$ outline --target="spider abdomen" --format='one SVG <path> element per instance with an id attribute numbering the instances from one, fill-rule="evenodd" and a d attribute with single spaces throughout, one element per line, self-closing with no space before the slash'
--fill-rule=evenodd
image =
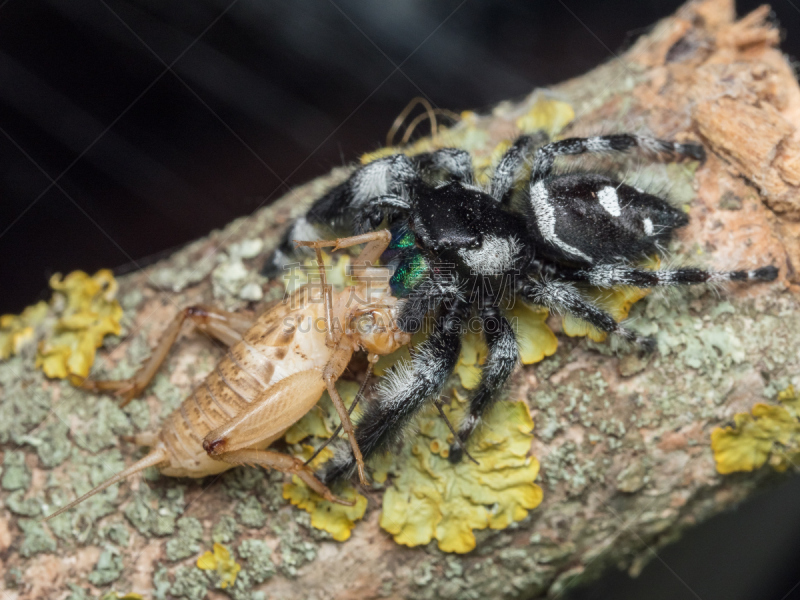
<path id="1" fill-rule="evenodd" d="M 602 175 L 582 173 L 556 176 L 541 180 L 532 185 L 528 215 L 531 233 L 540 245 L 544 254 L 555 260 L 585 265 L 595 264 L 622 259 L 636 259 L 657 253 L 660 245 L 669 240 L 674 230 L 689 223 L 686 214 L 671 205 L 668 201 Z"/>

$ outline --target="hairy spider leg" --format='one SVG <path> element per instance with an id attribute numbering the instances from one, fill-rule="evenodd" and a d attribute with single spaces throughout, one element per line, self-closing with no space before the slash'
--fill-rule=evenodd
<path id="1" fill-rule="evenodd" d="M 584 138 L 569 138 L 544 145 L 536 150 L 530 183 L 534 183 L 548 176 L 551 172 L 555 158 L 559 156 L 586 154 L 601 154 L 617 152 L 626 152 L 633 149 L 638 149 L 648 154 L 661 154 L 673 160 L 679 160 L 685 157 L 701 161 L 705 160 L 705 150 L 701 145 L 693 143 L 681 143 L 649 137 L 629 134 L 613 134 L 615 135 L 596 136 Z"/>
<path id="2" fill-rule="evenodd" d="M 474 174 L 471 154 L 465 150 L 454 148 L 443 148 L 435 151 L 414 156 L 412 158 L 421 172 L 436 172 L 443 171 L 455 180 L 459 181 L 466 184 L 471 184 L 474 179 Z"/>
<path id="3" fill-rule="evenodd" d="M 554 276 L 563 281 L 587 283 L 592 286 L 606 288 L 623 285 L 628 285 L 643 288 L 661 286 L 701 284 L 706 283 L 719 283 L 731 281 L 774 281 L 778 274 L 778 268 L 774 266 L 761 267 L 753 270 L 721 271 L 714 271 L 695 268 L 685 268 L 658 270 L 650 270 L 632 267 L 622 264 L 601 264 L 585 269 L 558 269 Z"/>
<path id="4" fill-rule="evenodd" d="M 482 329 L 488 348 L 488 354 L 481 372 L 481 379 L 477 390 L 470 399 L 468 413 L 464 418 L 459 428 L 458 440 L 451 445 L 449 458 L 452 463 L 460 462 L 467 441 L 486 411 L 497 399 L 497 392 L 506 382 L 519 360 L 519 350 L 513 329 L 498 307 L 487 300 L 487 305 L 479 309 Z"/>
<path id="5" fill-rule="evenodd" d="M 440 314 L 429 338 L 417 348 L 410 362 L 404 361 L 395 365 L 391 371 L 383 377 L 378 389 L 377 400 L 367 407 L 356 428 L 356 438 L 366 460 L 384 449 L 397 438 L 398 433 L 428 400 L 438 396 L 454 368 L 461 348 L 461 325 L 470 305 L 460 302 Z M 352 454 L 339 452 L 325 466 L 320 478 L 325 484 L 351 475 L 356 465 Z"/>
<path id="6" fill-rule="evenodd" d="M 626 328 L 617 322 L 612 315 L 596 306 L 591 302 L 585 299 L 575 287 L 569 283 L 557 281 L 539 281 L 528 279 L 521 283 L 517 291 L 528 302 L 549 308 L 554 311 L 571 314 L 589 323 L 601 331 L 619 336 L 627 341 L 635 343 L 644 350 L 649 352 L 655 350 L 655 342 L 652 338 L 640 336 L 633 331 Z"/>
<path id="7" fill-rule="evenodd" d="M 253 319 L 242 315 L 217 309 L 206 305 L 195 305 L 183 309 L 173 319 L 150 357 L 132 378 L 121 380 L 98 381 L 86 378 L 77 387 L 94 392 L 112 392 L 121 398 L 120 406 L 123 407 L 144 391 L 158 371 L 178 337 L 184 322 L 188 319 L 201 331 L 228 346 L 234 345 L 253 324 Z"/>
<path id="8" fill-rule="evenodd" d="M 494 171 L 490 185 L 490 194 L 497 202 L 503 202 L 507 194 L 514 185 L 520 169 L 534 148 L 547 142 L 548 138 L 544 132 L 538 132 L 532 136 L 520 136 L 506 151 Z"/>

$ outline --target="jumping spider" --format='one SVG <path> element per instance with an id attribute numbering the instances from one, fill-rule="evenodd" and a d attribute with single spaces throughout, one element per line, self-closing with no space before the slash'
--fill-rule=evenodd
<path id="1" fill-rule="evenodd" d="M 453 147 L 417 156 L 398 154 L 370 162 L 314 203 L 306 215 L 295 223 L 272 260 L 274 267 L 286 261 L 292 240 L 318 237 L 317 226 L 344 227 L 359 233 L 374 230 L 386 219 L 394 237 L 382 260 L 393 268 L 392 291 L 403 302 L 399 312 L 399 327 L 410 334 L 420 329 L 427 315 L 433 315 L 433 328 L 427 340 L 415 349 L 410 362 L 401 362 L 379 383 L 376 400 L 368 406 L 356 427 L 356 438 L 365 459 L 386 448 L 426 401 L 438 398 L 459 357 L 463 327 L 474 311 L 489 350 L 480 381 L 449 453 L 453 462 L 460 460 L 467 440 L 518 362 L 518 345 L 511 325 L 502 312 L 501 301 L 511 298 L 574 315 L 599 329 L 652 351 L 655 342 L 627 328 L 581 294 L 580 287 L 612 288 L 618 286 L 650 287 L 731 281 L 773 281 L 779 270 L 771 265 L 748 271 L 717 272 L 691 268 L 652 271 L 634 265 L 646 257 L 660 254 L 676 229 L 689 223 L 687 215 L 664 200 L 599 172 L 554 173 L 554 158 L 567 155 L 620 153 L 635 150 L 673 160 L 705 158 L 703 146 L 626 134 L 581 138 L 572 138 L 545 144 L 531 136 L 519 137 L 502 157 L 486 190 L 476 185 L 470 153 Z M 321 478 L 327 483 L 351 475 L 356 464 L 349 450 L 344 449 L 329 463 Z"/>

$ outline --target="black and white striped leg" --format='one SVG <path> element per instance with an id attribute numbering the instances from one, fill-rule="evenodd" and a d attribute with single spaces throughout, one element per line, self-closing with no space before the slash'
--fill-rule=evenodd
<path id="1" fill-rule="evenodd" d="M 464 303 L 440 314 L 430 338 L 418 347 L 410 362 L 401 362 L 394 366 L 391 372 L 383 377 L 374 402 L 368 406 L 355 428 L 355 436 L 364 458 L 368 459 L 383 450 L 396 439 L 403 427 L 429 399 L 437 397 L 454 369 L 461 346 L 461 325 L 468 308 Z M 355 472 L 356 462 L 349 447 L 339 448 L 333 459 L 326 464 L 320 478 L 327 485 L 338 479 L 351 476 Z"/>
<path id="2" fill-rule="evenodd" d="M 445 275 L 434 278 L 427 277 L 417 284 L 406 297 L 402 299 L 398 312 L 397 323 L 401 330 L 410 333 L 416 333 L 421 327 L 427 314 L 438 309 L 440 305 L 444 304 L 444 310 L 448 310 L 455 305 L 465 302 L 464 294 L 455 277 Z"/>
<path id="3" fill-rule="evenodd" d="M 639 346 L 644 350 L 649 352 L 655 349 L 655 342 L 652 338 L 640 336 L 633 331 L 622 326 L 608 313 L 584 298 L 576 288 L 570 283 L 557 281 L 540 281 L 528 280 L 519 287 L 519 294 L 526 300 L 534 304 L 544 306 L 558 312 L 566 312 L 589 323 L 601 331 L 616 335 Z"/>
<path id="4" fill-rule="evenodd" d="M 417 155 L 412 158 L 420 170 L 431 173 L 444 172 L 450 176 L 454 180 L 467 184 L 473 183 L 474 178 L 474 174 L 471 155 L 467 151 L 454 148 L 443 148 L 433 152 Z"/>
<path id="5" fill-rule="evenodd" d="M 458 438 L 450 447 L 449 460 L 454 464 L 462 459 L 466 443 L 480 421 L 481 417 L 497 398 L 497 392 L 504 385 L 519 360 L 519 352 L 514 332 L 510 324 L 497 307 L 491 306 L 481 310 L 481 324 L 489 350 L 487 358 L 482 370 L 481 380 L 477 390 L 470 400 L 469 411 L 459 427 Z"/>
<path id="6" fill-rule="evenodd" d="M 536 182 L 549 175 L 553 166 L 554 159 L 559 156 L 586 154 L 599 154 L 617 152 L 626 152 L 630 150 L 637 149 L 649 154 L 662 154 L 677 160 L 685 157 L 701 161 L 705 159 L 705 151 L 701 145 L 692 143 L 681 143 L 649 137 L 629 134 L 614 134 L 616 135 L 597 136 L 585 138 L 570 138 L 551 143 L 543 146 L 536 151 L 532 173 L 531 181 Z"/>
<path id="7" fill-rule="evenodd" d="M 614 264 L 604 264 L 585 269 L 565 271 L 557 269 L 556 276 L 563 281 L 584 282 L 595 287 L 608 288 L 621 285 L 627 285 L 646 288 L 646 287 L 716 283 L 732 281 L 751 282 L 776 280 L 779 268 L 772 266 L 761 267 L 753 270 L 725 271 L 710 271 L 697 268 L 685 268 L 655 271 Z"/>
<path id="8" fill-rule="evenodd" d="M 513 186 L 515 181 L 515 177 L 519 169 L 533 149 L 535 142 L 534 138 L 530 136 L 520 136 L 505 153 L 496 167 L 491 181 L 490 194 L 496 201 L 501 202 L 505 196 Z"/>

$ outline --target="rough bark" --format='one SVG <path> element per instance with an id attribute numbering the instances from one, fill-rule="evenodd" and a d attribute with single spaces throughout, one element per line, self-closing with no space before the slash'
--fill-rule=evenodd
<path id="1" fill-rule="evenodd" d="M 665 138 L 698 139 L 708 148 L 708 160 L 695 174 L 690 226 L 681 232 L 678 255 L 719 268 L 778 264 L 781 276 L 775 284 L 726 288 L 720 297 L 703 291 L 643 300 L 637 318 L 659 335 L 661 352 L 647 362 L 608 351 L 606 346 L 560 336 L 557 355 L 516 371 L 507 396 L 528 400 L 537 430 L 532 452 L 542 464 L 543 504 L 507 530 L 479 532 L 477 550 L 465 555 L 445 555 L 434 546 L 405 548 L 379 528 L 380 492 L 372 494 L 367 514 L 344 544 L 327 539 L 308 526 L 308 516 L 280 499 L 280 476 L 253 475 L 242 469 L 202 483 L 164 478 L 126 483 L 97 521 L 75 518 L 69 531 L 43 533 L 23 520 L 25 498 L 39 502 L 83 464 L 131 462 L 140 451 L 116 437 L 138 419 L 157 427 L 164 405 L 180 401 L 220 354 L 198 335 L 184 335 L 164 371 L 135 409 L 118 414 L 111 400 L 76 393 L 67 384 L 45 380 L 25 355 L 0 366 L 3 403 L 14 393 L 42 393 L 55 405 L 63 394 L 94 408 L 89 431 L 76 415 L 59 411 L 59 416 L 95 442 L 85 443 L 51 419 L 4 446 L 4 478 L 11 468 L 24 485 L 14 498 L 14 482 L 0 490 L 0 585 L 6 599 L 82 597 L 67 584 L 79 585 L 97 596 L 110 589 L 161 598 L 182 593 L 201 598 L 210 582 L 192 575 L 197 555 L 217 540 L 263 539 L 274 552 L 262 574 L 277 573 L 252 587 L 270 598 L 528 598 L 553 595 L 614 565 L 637 573 L 657 548 L 676 539 L 683 530 L 741 501 L 775 475 L 767 468 L 746 475 L 717 475 L 709 444 L 709 432 L 759 401 L 771 401 L 779 389 L 800 375 L 800 195 L 800 92 L 791 67 L 778 48 L 778 33 L 765 22 L 766 10 L 736 20 L 732 0 L 691 2 L 657 25 L 620 57 L 583 76 L 553 87 L 549 92 L 572 105 L 577 115 L 565 135 L 604 131 L 646 131 Z M 268 208 L 233 223 L 139 273 L 121 278 L 120 296 L 127 315 L 127 337 L 100 352 L 108 371 L 120 376 L 132 370 L 179 307 L 203 301 L 242 309 L 248 303 L 225 290 L 226 249 L 241 240 L 264 240 L 262 253 L 245 261 L 250 282 L 261 283 L 256 270 L 289 221 L 348 171 L 341 169 L 297 189 Z M 517 133 L 515 121 L 534 101 L 534 94 L 518 104 L 506 102 L 468 126 L 486 131 L 485 151 Z M 52 470 L 43 463 L 45 444 L 62 444 L 67 458 Z M 221 515 L 229 515 L 238 522 L 226 538 Z M 210 589 L 207 597 L 222 597 L 222 592 Z"/>

